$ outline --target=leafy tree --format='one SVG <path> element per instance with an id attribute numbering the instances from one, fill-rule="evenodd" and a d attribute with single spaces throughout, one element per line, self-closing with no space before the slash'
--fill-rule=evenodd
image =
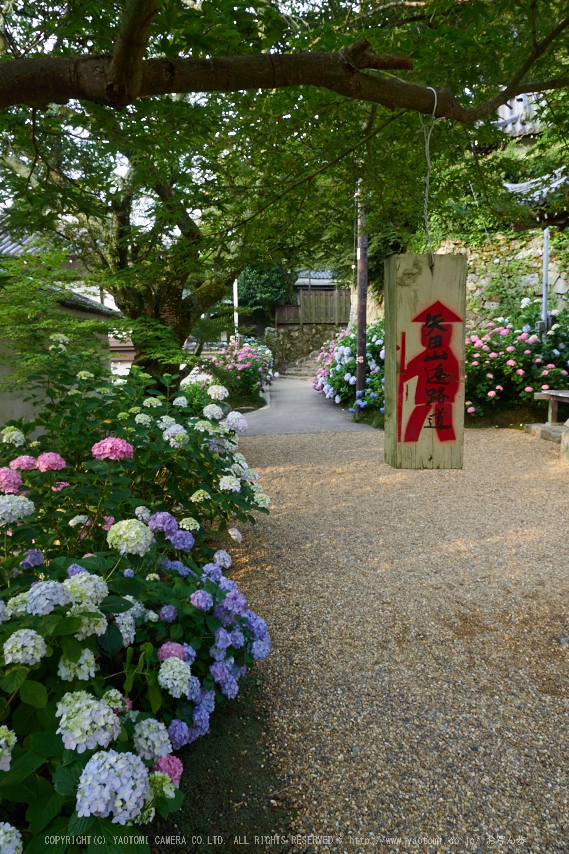
<path id="1" fill-rule="evenodd" d="M 281 305 L 292 298 L 292 285 L 294 280 L 292 276 L 286 274 L 280 265 L 268 268 L 255 264 L 246 267 L 238 278 L 239 304 L 256 311 L 260 311 L 269 315 L 273 315 L 277 305 Z"/>

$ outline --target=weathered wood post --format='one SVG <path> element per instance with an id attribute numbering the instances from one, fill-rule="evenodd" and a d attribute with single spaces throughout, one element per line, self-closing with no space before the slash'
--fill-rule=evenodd
<path id="1" fill-rule="evenodd" d="M 385 461 L 394 468 L 462 468 L 464 417 L 464 325 L 466 305 L 466 257 L 462 255 L 435 255 L 432 271 L 430 265 L 430 255 L 408 255 L 389 256 L 385 265 Z"/>

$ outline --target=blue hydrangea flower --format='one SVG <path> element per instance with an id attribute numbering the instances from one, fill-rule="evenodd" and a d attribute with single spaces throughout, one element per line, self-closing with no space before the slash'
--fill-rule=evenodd
<path id="1" fill-rule="evenodd" d="M 183 645 L 185 653 L 185 660 L 188 664 L 192 664 L 195 661 L 197 653 L 195 649 L 188 644 L 184 643 Z"/>
<path id="2" fill-rule="evenodd" d="M 19 564 L 20 568 L 25 569 L 29 569 L 41 565 L 44 561 L 44 557 L 41 551 L 34 549 L 30 549 L 25 552 L 25 558 Z"/>
<path id="3" fill-rule="evenodd" d="M 67 572 L 69 579 L 80 573 L 85 573 L 88 571 L 81 566 L 77 564 L 73 564 L 68 567 Z"/>
<path id="4" fill-rule="evenodd" d="M 132 568 L 128 568 L 123 571 L 123 575 L 130 578 L 134 577 L 135 574 L 133 569 Z"/>
<path id="5" fill-rule="evenodd" d="M 162 607 L 159 613 L 159 618 L 165 622 L 170 623 L 176 619 L 177 615 L 177 610 L 174 606 L 170 605 L 166 605 Z"/>
<path id="6" fill-rule="evenodd" d="M 148 521 L 148 527 L 153 531 L 163 531 L 166 536 L 170 536 L 178 530 L 178 524 L 175 518 L 168 512 L 158 512 L 151 516 Z"/>
<path id="7" fill-rule="evenodd" d="M 176 751 L 187 744 L 189 739 L 189 728 L 186 723 L 178 719 L 173 719 L 168 728 L 168 734 L 174 750 Z"/>
<path id="8" fill-rule="evenodd" d="M 196 541 L 193 536 L 189 531 L 178 530 L 168 536 L 168 538 L 171 542 L 174 548 L 185 551 L 190 551 Z"/>

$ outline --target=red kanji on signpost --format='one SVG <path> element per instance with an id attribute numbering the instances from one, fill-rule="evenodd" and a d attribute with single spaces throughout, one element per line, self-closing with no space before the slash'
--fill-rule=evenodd
<path id="1" fill-rule="evenodd" d="M 405 365 L 405 331 L 401 336 L 400 354 L 401 358 L 397 392 L 397 417 L 398 441 L 417 443 L 422 429 L 434 429 L 440 441 L 454 441 L 456 437 L 453 421 L 453 405 L 460 386 L 460 371 L 459 360 L 451 348 L 452 324 L 463 321 L 450 309 L 437 300 L 411 321 L 421 323 L 421 344 L 425 349 Z M 417 377 L 414 408 L 407 422 L 402 440 L 402 423 L 404 383 Z"/>

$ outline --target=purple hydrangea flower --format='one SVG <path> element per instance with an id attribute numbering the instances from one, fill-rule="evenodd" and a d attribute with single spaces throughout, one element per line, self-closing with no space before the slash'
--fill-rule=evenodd
<path id="1" fill-rule="evenodd" d="M 222 607 L 238 616 L 244 616 L 247 611 L 247 605 L 245 597 L 238 590 L 233 590 L 227 594 L 222 603 Z"/>
<path id="2" fill-rule="evenodd" d="M 176 560 L 172 561 L 166 558 L 161 561 L 161 565 L 163 569 L 177 572 L 181 577 L 186 577 L 190 575 L 195 576 L 195 574 L 190 568 L 185 566 L 181 561 Z"/>
<path id="3" fill-rule="evenodd" d="M 356 391 L 356 398 L 360 399 L 363 395 L 363 391 L 359 390 L 361 391 Z"/>
<path id="4" fill-rule="evenodd" d="M 196 676 L 191 676 L 188 684 L 187 699 L 191 701 L 195 702 L 200 695 L 201 691 L 201 685 L 199 680 Z"/>
<path id="5" fill-rule="evenodd" d="M 220 687 L 221 692 L 230 699 L 234 699 L 239 691 L 239 686 L 236 679 L 230 675 L 228 677 Z"/>
<path id="6" fill-rule="evenodd" d="M 123 575 L 130 578 L 134 577 L 135 574 L 133 569 L 131 568 L 127 568 L 123 571 Z"/>
<path id="7" fill-rule="evenodd" d="M 185 653 L 185 659 L 186 663 L 191 664 L 195 661 L 197 653 L 195 649 L 188 644 L 184 643 L 183 645 Z"/>
<path id="8" fill-rule="evenodd" d="M 253 633 L 254 639 L 257 640 L 267 637 L 268 631 L 268 626 L 264 619 L 260 617 L 250 610 L 246 612 L 245 618 L 247 626 Z"/>
<path id="9" fill-rule="evenodd" d="M 234 615 L 229 611 L 225 609 L 222 605 L 218 605 L 214 610 L 213 615 L 221 624 L 222 626 L 227 627 L 233 624 L 234 620 Z"/>
<path id="10" fill-rule="evenodd" d="M 199 735 L 205 735 L 209 730 L 209 725 L 210 713 L 206 707 L 202 705 L 197 705 L 193 713 L 193 721 Z"/>
<path id="11" fill-rule="evenodd" d="M 20 568 L 25 569 L 29 569 L 33 567 L 41 565 L 44 561 L 44 557 L 42 552 L 36 549 L 30 549 L 25 552 L 25 558 L 19 564 Z"/>
<path id="12" fill-rule="evenodd" d="M 255 640 L 251 646 L 251 653 L 254 659 L 259 660 L 266 658 L 270 651 L 271 647 L 271 641 L 269 636 L 263 639 Z"/>
<path id="13" fill-rule="evenodd" d="M 210 671 L 215 681 L 222 685 L 230 676 L 226 663 L 222 661 L 217 661 L 209 667 Z"/>
<path id="14" fill-rule="evenodd" d="M 80 573 L 85 573 L 88 571 L 81 566 L 77 564 L 73 564 L 68 567 L 67 573 L 69 578 L 71 578 Z"/>
<path id="15" fill-rule="evenodd" d="M 237 591 L 237 584 L 232 580 L 222 576 L 219 580 L 218 585 L 221 590 L 226 591 Z"/>
<path id="16" fill-rule="evenodd" d="M 215 633 L 215 646 L 220 650 L 224 650 L 232 645 L 231 636 L 224 628 L 219 628 Z"/>
<path id="17" fill-rule="evenodd" d="M 241 648 L 245 641 L 244 635 L 241 629 L 237 625 L 232 629 L 230 637 L 232 646 L 237 649 Z"/>
<path id="18" fill-rule="evenodd" d="M 210 656 L 216 661 L 220 661 L 225 659 L 226 651 L 225 649 L 221 649 L 214 645 L 214 646 L 210 647 Z"/>
<path id="19" fill-rule="evenodd" d="M 153 531 L 163 531 L 168 538 L 178 530 L 178 524 L 175 518 L 168 512 L 159 512 L 152 515 L 148 521 L 147 526 Z"/>
<path id="20" fill-rule="evenodd" d="M 202 706 L 207 712 L 209 714 L 213 713 L 215 706 L 215 690 L 207 690 L 202 688 L 201 694 L 196 703 Z"/>
<path id="21" fill-rule="evenodd" d="M 174 548 L 185 551 L 190 551 L 195 543 L 195 540 L 192 534 L 188 531 L 179 530 L 167 537 L 171 542 Z"/>
<path id="22" fill-rule="evenodd" d="M 177 611 L 175 607 L 171 605 L 166 605 L 162 607 L 159 613 L 159 618 L 165 622 L 170 623 L 176 619 L 177 615 Z"/>
<path id="23" fill-rule="evenodd" d="M 206 578 L 213 582 L 217 583 L 223 577 L 221 568 L 215 563 L 209 563 L 204 565 L 202 569 L 202 576 L 206 576 Z"/>
<path id="24" fill-rule="evenodd" d="M 199 590 L 193 593 L 190 597 L 191 604 L 196 608 L 204 610 L 210 610 L 213 606 L 213 600 L 211 595 L 205 591 Z"/>
<path id="25" fill-rule="evenodd" d="M 178 750 L 189 742 L 189 728 L 186 723 L 178 719 L 173 719 L 168 729 L 168 733 L 173 749 Z"/>

